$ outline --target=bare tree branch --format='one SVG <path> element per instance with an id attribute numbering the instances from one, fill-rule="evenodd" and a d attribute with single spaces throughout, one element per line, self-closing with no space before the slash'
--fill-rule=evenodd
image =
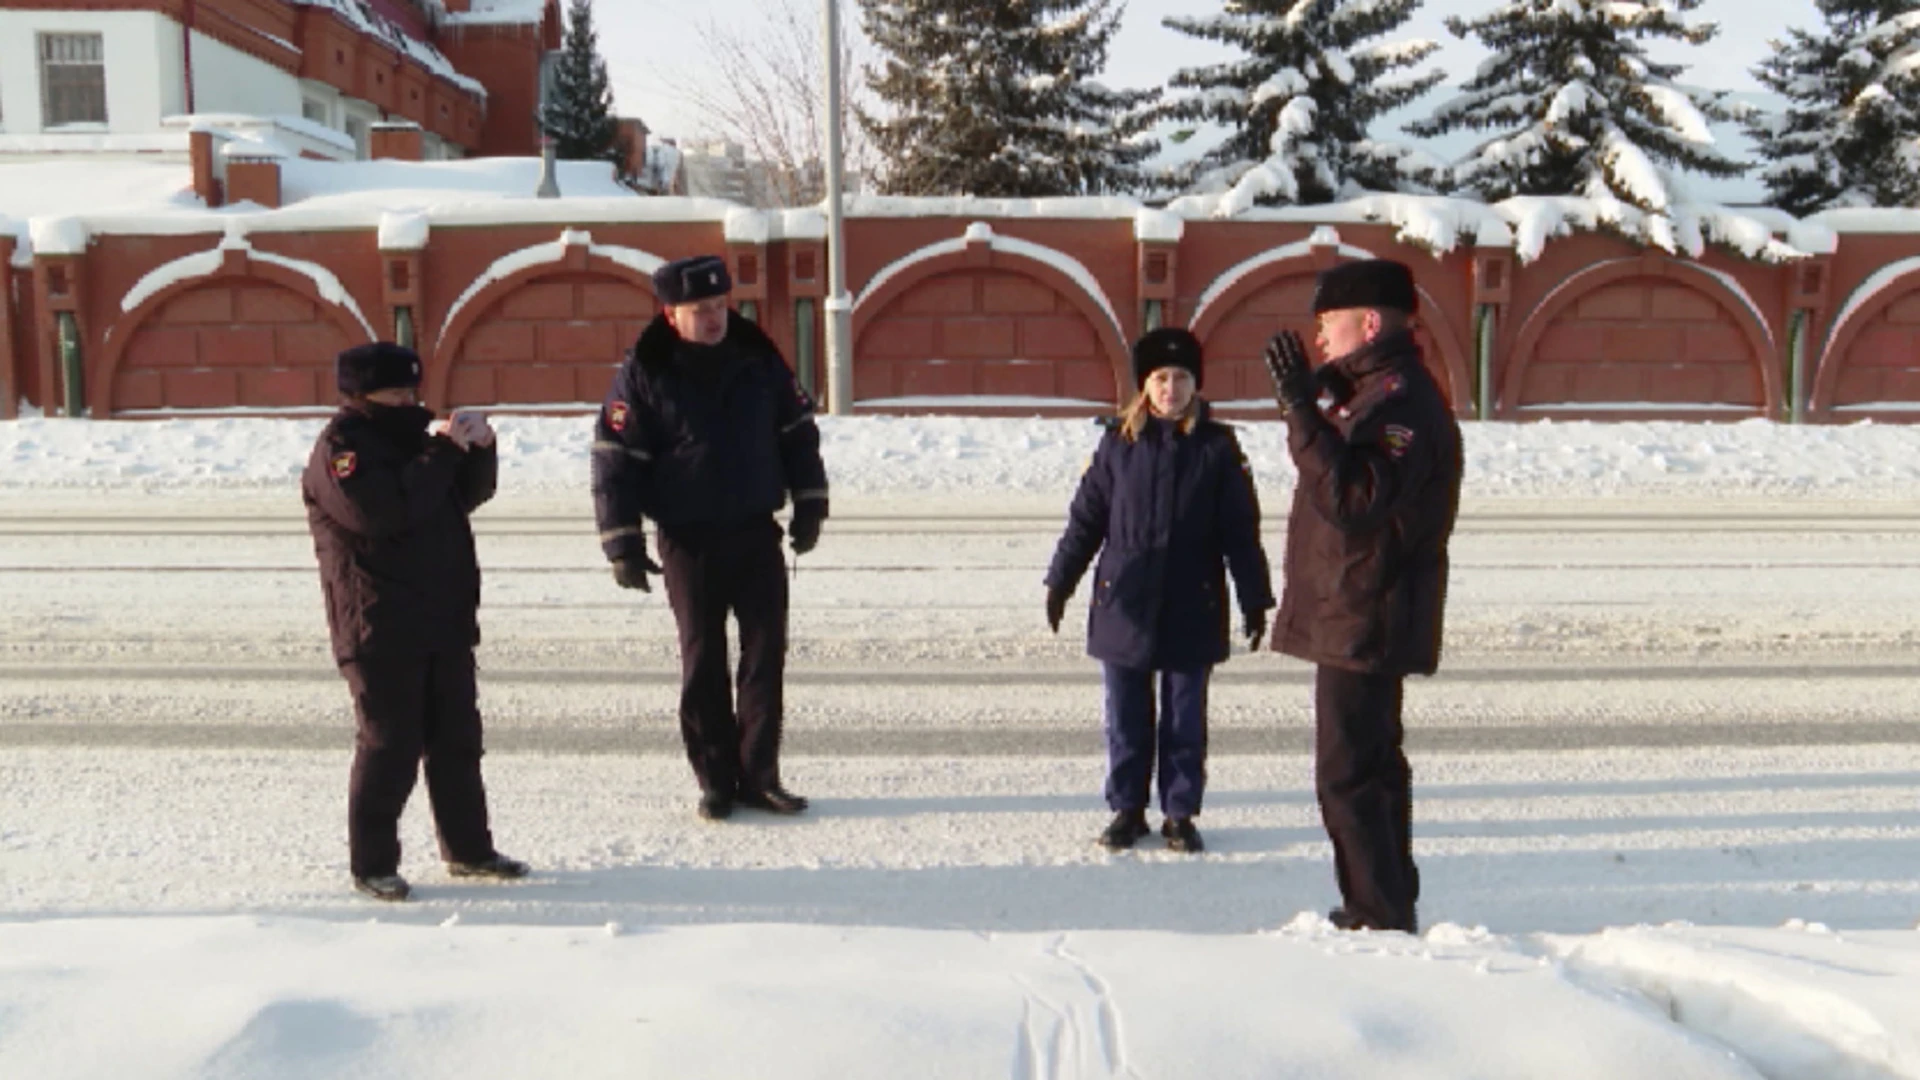
<path id="1" fill-rule="evenodd" d="M 709 16 L 696 32 L 707 56 L 699 75 L 677 79 L 675 93 L 714 135 L 741 144 L 749 160 L 767 164 L 767 190 L 750 192 L 749 197 L 773 206 L 809 205 L 823 199 L 827 143 L 825 61 L 820 20 L 814 17 L 822 0 L 762 0 L 751 28 L 725 24 Z M 868 140 L 853 114 L 865 92 L 855 45 L 849 40 L 842 45 L 844 160 L 848 176 L 865 175 L 871 162 Z"/>

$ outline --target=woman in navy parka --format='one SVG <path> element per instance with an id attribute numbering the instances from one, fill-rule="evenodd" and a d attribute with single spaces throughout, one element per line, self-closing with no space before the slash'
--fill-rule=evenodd
<path id="1" fill-rule="evenodd" d="M 1098 553 L 1088 628 L 1088 654 L 1104 662 L 1105 722 L 1109 753 L 1106 799 L 1116 816 L 1098 840 L 1109 849 L 1127 849 L 1147 833 L 1146 810 L 1157 750 L 1163 835 L 1173 850 L 1198 852 L 1204 847 L 1192 820 L 1200 811 L 1205 779 L 1207 689 L 1212 667 L 1230 656 L 1227 570 L 1231 570 L 1246 638 L 1256 650 L 1275 600 L 1260 535 L 1260 512 L 1251 472 L 1232 429 L 1209 418 L 1207 403 L 1196 395 L 1203 359 L 1199 342 L 1185 329 L 1165 328 L 1149 332 L 1133 348 L 1133 367 L 1140 393 L 1110 426 L 1081 481 L 1046 579 L 1048 624 L 1057 632 L 1069 597 Z M 1160 674 L 1157 725 L 1153 673 Z"/>

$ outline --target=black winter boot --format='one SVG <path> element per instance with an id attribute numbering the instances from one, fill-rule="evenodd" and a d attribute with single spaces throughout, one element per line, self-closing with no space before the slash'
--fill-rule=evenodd
<path id="1" fill-rule="evenodd" d="M 1160 834 L 1166 839 L 1168 849 L 1179 852 L 1196 853 L 1204 851 L 1204 844 L 1198 831 L 1190 817 L 1169 817 L 1164 820 Z"/>
<path id="2" fill-rule="evenodd" d="M 809 800 L 786 790 L 777 784 L 762 790 L 743 790 L 736 800 L 740 805 L 780 815 L 796 815 L 808 810 Z"/>
<path id="3" fill-rule="evenodd" d="M 1118 811 L 1109 825 L 1099 836 L 1098 843 L 1107 849 L 1117 851 L 1132 848 L 1138 840 L 1150 832 L 1144 808 Z"/>
<path id="4" fill-rule="evenodd" d="M 734 801 L 731 793 L 718 790 L 707 790 L 702 792 L 697 809 L 698 816 L 705 820 L 716 821 L 727 819 L 732 813 Z"/>
<path id="5" fill-rule="evenodd" d="M 496 853 L 486 859 L 475 863 L 447 862 L 447 868 L 451 876 L 458 878 L 483 878 L 497 880 L 513 880 L 523 878 L 530 872 L 529 864 Z"/>
<path id="6" fill-rule="evenodd" d="M 358 876 L 353 877 L 353 884 L 356 890 L 377 900 L 392 902 L 406 901 L 410 896 L 411 889 L 406 880 L 396 874 L 364 877 Z"/>

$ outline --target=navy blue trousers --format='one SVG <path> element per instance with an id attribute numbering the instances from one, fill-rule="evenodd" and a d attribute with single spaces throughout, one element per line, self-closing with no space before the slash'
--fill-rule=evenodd
<path id="1" fill-rule="evenodd" d="M 1158 707 L 1156 711 L 1154 672 L 1104 664 L 1105 714 L 1109 767 L 1105 791 L 1108 806 L 1115 811 L 1147 808 L 1157 756 L 1161 810 L 1169 817 L 1191 817 L 1200 813 L 1205 784 L 1207 692 L 1212 667 L 1160 671 Z"/>

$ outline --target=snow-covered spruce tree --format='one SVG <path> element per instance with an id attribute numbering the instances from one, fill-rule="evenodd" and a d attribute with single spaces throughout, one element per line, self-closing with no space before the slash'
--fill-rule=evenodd
<path id="1" fill-rule="evenodd" d="M 1439 46 L 1430 40 L 1379 41 L 1405 23 L 1421 0 L 1226 0 L 1224 12 L 1215 15 L 1167 17 L 1163 24 L 1182 33 L 1235 46 L 1246 55 L 1234 61 L 1176 72 L 1161 116 L 1217 124 L 1232 130 L 1229 138 L 1200 159 L 1176 170 L 1170 178 L 1178 186 L 1204 191 L 1231 190 L 1236 202 L 1315 204 L 1369 191 L 1418 191 L 1440 163 L 1408 145 L 1374 140 L 1368 131 L 1378 116 L 1414 100 L 1444 77 L 1443 71 L 1415 77 L 1385 78 L 1420 63 Z"/>
<path id="2" fill-rule="evenodd" d="M 924 196 L 1040 197 L 1128 192 L 1141 184 L 1140 165 L 1156 148 L 1144 134 L 1150 119 L 1140 110 L 1153 93 L 1111 90 L 1096 81 L 1119 21 L 1113 0 L 862 0 L 864 31 L 884 58 L 867 72 L 867 83 L 880 100 L 880 115 L 859 114 L 879 162 L 878 188 L 885 194 Z"/>
<path id="3" fill-rule="evenodd" d="M 1747 126 L 1758 147 L 1770 203 L 1799 216 L 1835 206 L 1911 206 L 1920 200 L 1920 70 L 1916 69 L 1916 45 L 1920 43 L 1920 3 L 1899 0 L 1819 0 L 1826 31 L 1812 34 L 1794 29 L 1755 70 L 1756 78 L 1788 101 L 1784 113 L 1755 115 Z"/>
<path id="4" fill-rule="evenodd" d="M 1718 32 L 1715 25 L 1689 23 L 1683 16 L 1702 0 L 1507 0 L 1497 9 L 1477 19 L 1448 18 L 1448 28 L 1459 37 L 1477 36 L 1491 53 L 1459 95 L 1407 129 L 1425 137 L 1463 128 L 1494 133 L 1452 168 L 1455 183 L 1493 202 L 1515 196 L 1584 196 L 1610 209 L 1600 217 L 1626 228 L 1623 218 L 1647 216 L 1647 237 L 1672 249 L 1669 216 L 1678 199 L 1672 167 L 1718 176 L 1738 175 L 1748 167 L 1719 153 L 1707 123 L 1733 117 L 1718 94 L 1682 87 L 1675 82 L 1685 66 L 1648 60 L 1642 41 L 1664 38 L 1702 45 Z M 1612 212 L 1623 204 L 1641 214 Z"/>
<path id="5" fill-rule="evenodd" d="M 626 155 L 614 109 L 606 63 L 598 51 L 589 0 L 570 0 L 563 49 L 555 67 L 553 92 L 540 117 L 541 130 L 555 141 L 556 155 L 563 160 L 603 160 L 611 162 L 619 174 L 626 171 Z"/>

